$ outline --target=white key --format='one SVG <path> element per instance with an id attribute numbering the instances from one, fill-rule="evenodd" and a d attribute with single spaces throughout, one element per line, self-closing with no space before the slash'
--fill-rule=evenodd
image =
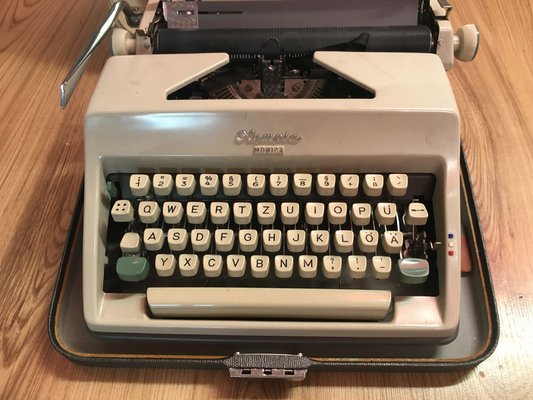
<path id="1" fill-rule="evenodd" d="M 375 211 L 376 215 L 377 222 L 381 225 L 389 225 L 393 224 L 396 220 L 396 212 L 397 212 L 395 203 L 378 203 Z"/>
<path id="2" fill-rule="evenodd" d="M 427 221 L 428 217 L 428 213 L 426 208 L 423 203 L 416 202 L 409 204 L 407 212 L 405 216 L 405 223 L 409 225 L 425 225 Z"/>
<path id="3" fill-rule="evenodd" d="M 267 229 L 263 231 L 263 247 L 264 251 L 269 252 L 277 252 L 280 250 L 282 242 L 282 234 L 280 230 L 274 229 Z"/>
<path id="4" fill-rule="evenodd" d="M 265 182 L 266 180 L 265 175 L 261 174 L 247 174 L 247 192 L 249 196 L 262 196 L 264 193 L 266 184 Z"/>
<path id="5" fill-rule="evenodd" d="M 192 201 L 187 203 L 186 210 L 187 219 L 190 224 L 202 224 L 205 220 L 207 213 L 206 205 L 202 202 L 194 202 Z"/>
<path id="6" fill-rule="evenodd" d="M 329 231 L 325 230 L 314 230 L 310 232 L 310 243 L 312 251 L 316 253 L 323 253 L 328 251 L 329 247 Z"/>
<path id="7" fill-rule="evenodd" d="M 269 178 L 269 187 L 270 193 L 274 196 L 283 196 L 287 194 L 288 188 L 288 174 L 271 174 Z"/>
<path id="8" fill-rule="evenodd" d="M 217 174 L 201 174 L 199 180 L 200 190 L 202 195 L 207 196 L 213 196 L 217 194 L 219 185 L 219 179 Z"/>
<path id="9" fill-rule="evenodd" d="M 178 195 L 183 196 L 189 196 L 193 194 L 196 186 L 196 181 L 194 175 L 190 174 L 177 174 L 175 184 Z"/>
<path id="10" fill-rule="evenodd" d="M 378 241 L 378 232 L 375 230 L 361 230 L 357 236 L 359 249 L 363 252 L 368 253 L 375 252 L 377 247 Z"/>
<path id="11" fill-rule="evenodd" d="M 123 253 L 128 254 L 135 254 L 140 253 L 141 247 L 141 240 L 139 234 L 132 232 L 128 232 L 123 235 L 120 243 L 120 247 Z"/>
<path id="12" fill-rule="evenodd" d="M 237 174 L 224 174 L 222 179 L 223 191 L 225 196 L 237 196 L 240 194 L 242 186 L 242 180 L 241 175 Z"/>
<path id="13" fill-rule="evenodd" d="M 233 210 L 234 222 L 238 225 L 246 225 L 250 224 L 252 217 L 252 204 L 245 202 L 236 202 L 233 206 Z"/>
<path id="14" fill-rule="evenodd" d="M 137 196 L 146 196 L 151 188 L 151 184 L 150 179 L 148 175 L 140 174 L 134 174 L 130 176 L 129 184 L 132 195 Z"/>
<path id="15" fill-rule="evenodd" d="M 365 256 L 357 255 L 353 255 L 348 257 L 348 262 L 349 274 L 352 279 L 361 279 L 365 277 L 366 273 L 367 263 L 367 259 Z"/>
<path id="16" fill-rule="evenodd" d="M 134 218 L 134 210 L 129 200 L 117 200 L 114 204 L 110 214 L 115 222 L 131 222 Z"/>
<path id="17" fill-rule="evenodd" d="M 354 197 L 357 195 L 359 187 L 359 176 L 355 174 L 342 174 L 340 177 L 340 192 L 342 196 L 349 197 Z"/>
<path id="18" fill-rule="evenodd" d="M 163 213 L 164 221 L 168 224 L 178 224 L 181 220 L 184 212 L 182 204 L 179 202 L 164 202 L 163 205 Z"/>
<path id="19" fill-rule="evenodd" d="M 254 278 L 265 278 L 268 276 L 269 268 L 269 261 L 270 261 L 268 256 L 261 256 L 255 255 L 251 257 L 250 261 L 251 273 Z"/>
<path id="20" fill-rule="evenodd" d="M 385 252 L 389 254 L 397 254 L 401 252 L 403 243 L 403 233 L 399 231 L 385 231 L 382 236 L 382 245 Z"/>
<path id="21" fill-rule="evenodd" d="M 174 182 L 172 176 L 169 174 L 155 174 L 153 177 L 153 186 L 155 194 L 159 196 L 167 196 L 171 194 L 173 187 Z"/>
<path id="22" fill-rule="evenodd" d="M 298 253 L 305 251 L 306 237 L 306 230 L 287 230 L 287 247 L 290 252 Z"/>
<path id="23" fill-rule="evenodd" d="M 313 175 L 309 174 L 298 173 L 293 175 L 293 189 L 294 193 L 298 196 L 307 196 L 311 193 L 312 183 L 312 176 Z"/>
<path id="24" fill-rule="evenodd" d="M 148 228 L 144 230 L 143 238 L 144 244 L 147 250 L 152 251 L 159 251 L 163 246 L 165 240 L 165 236 L 162 229 L 158 228 Z"/>
<path id="25" fill-rule="evenodd" d="M 217 251 L 223 252 L 227 252 L 231 251 L 234 245 L 234 231 L 229 229 L 215 229 L 215 243 Z"/>
<path id="26" fill-rule="evenodd" d="M 320 196 L 331 196 L 335 193 L 336 177 L 334 174 L 317 174 L 317 180 L 316 185 L 317 191 Z"/>
<path id="27" fill-rule="evenodd" d="M 324 214 L 325 207 L 323 203 L 317 203 L 312 202 L 306 203 L 305 212 L 305 220 L 308 225 L 319 225 L 323 222 Z"/>
<path id="28" fill-rule="evenodd" d="M 328 220 L 330 224 L 337 225 L 341 225 L 346 222 L 347 212 L 347 204 L 343 202 L 333 202 L 328 204 Z"/>
<path id="29" fill-rule="evenodd" d="M 382 193 L 384 183 L 384 179 L 383 175 L 379 174 L 367 174 L 364 176 L 363 187 L 364 192 L 367 196 L 376 197 L 381 195 Z"/>
<path id="30" fill-rule="evenodd" d="M 299 217 L 299 203 L 281 203 L 280 212 L 281 220 L 284 225 L 294 225 L 298 223 Z"/>
<path id="31" fill-rule="evenodd" d="M 204 252 L 208 250 L 210 246 L 211 240 L 211 234 L 210 230 L 206 229 L 193 229 L 191 232 L 191 243 L 193 251 L 200 252 Z"/>
<path id="32" fill-rule="evenodd" d="M 271 225 L 274 223 L 276 215 L 276 207 L 275 203 L 271 202 L 258 202 L 257 205 L 257 217 L 259 224 L 264 225 Z"/>
<path id="33" fill-rule="evenodd" d="M 253 252 L 256 250 L 258 242 L 258 231 L 251 229 L 244 229 L 239 231 L 239 247 L 241 251 L 246 252 Z"/>
<path id="34" fill-rule="evenodd" d="M 353 203 L 351 211 L 351 217 L 352 221 L 355 225 L 362 226 L 368 225 L 370 223 L 371 215 L 371 205 L 367 203 Z"/>
<path id="35" fill-rule="evenodd" d="M 294 261 L 292 256 L 281 255 L 277 255 L 274 260 L 275 262 L 275 274 L 277 278 L 290 278 L 293 273 L 293 269 Z"/>
<path id="36" fill-rule="evenodd" d="M 167 240 L 170 250 L 175 251 L 182 251 L 186 248 L 189 236 L 189 233 L 185 229 L 181 228 L 173 228 L 168 230 L 167 236 Z"/>
<path id="37" fill-rule="evenodd" d="M 157 254 L 155 260 L 155 267 L 157 275 L 161 277 L 168 277 L 174 274 L 177 263 L 174 255 L 170 254 Z"/>
<path id="38" fill-rule="evenodd" d="M 354 232 L 350 230 L 336 230 L 334 237 L 334 242 L 335 250 L 340 253 L 349 253 L 353 250 L 354 240 Z"/>
<path id="39" fill-rule="evenodd" d="M 197 255 L 193 254 L 181 254 L 178 260 L 178 264 L 181 275 L 185 277 L 192 277 L 196 275 L 198 271 L 199 267 L 199 259 Z"/>
<path id="40" fill-rule="evenodd" d="M 241 255 L 229 255 L 227 258 L 227 264 L 228 276 L 236 278 L 242 277 L 245 273 L 246 269 L 246 260 L 245 256 Z"/>
<path id="41" fill-rule="evenodd" d="M 372 275 L 374 279 L 388 279 L 390 275 L 391 271 L 391 258 L 384 256 L 373 256 L 372 259 Z"/>
<path id="42" fill-rule="evenodd" d="M 217 277 L 221 275 L 223 264 L 223 258 L 219 255 L 204 255 L 202 264 L 203 266 L 204 275 L 207 277 Z"/>
<path id="43" fill-rule="evenodd" d="M 405 174 L 390 174 L 387 179 L 386 185 L 388 191 L 390 195 L 395 196 L 403 196 L 406 194 L 408 186 L 408 176 Z"/>
<path id="44" fill-rule="evenodd" d="M 228 223 L 230 213 L 229 208 L 229 204 L 225 202 L 213 202 L 210 206 L 210 210 L 211 220 L 213 224 L 222 225 Z"/>
<path id="45" fill-rule="evenodd" d="M 157 202 L 153 201 L 141 201 L 139 204 L 138 212 L 141 222 L 148 224 L 152 224 L 156 222 L 159 218 L 161 210 Z"/>
<path id="46" fill-rule="evenodd" d="M 303 255 L 299 256 L 298 263 L 298 268 L 300 277 L 305 278 L 314 278 L 317 273 L 318 260 L 317 256 L 307 256 Z"/>
<path id="47" fill-rule="evenodd" d="M 324 256 L 322 260 L 322 270 L 324 277 L 330 279 L 334 279 L 339 278 L 341 274 L 342 262 L 342 258 L 339 256 Z"/>

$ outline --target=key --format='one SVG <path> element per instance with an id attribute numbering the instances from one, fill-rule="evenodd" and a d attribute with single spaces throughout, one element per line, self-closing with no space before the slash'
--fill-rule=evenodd
<path id="1" fill-rule="evenodd" d="M 211 234 L 210 230 L 206 229 L 193 229 L 191 232 L 191 244 L 194 252 L 204 252 L 208 250 L 210 246 L 211 238 Z"/>
<path id="2" fill-rule="evenodd" d="M 144 244 L 147 250 L 152 251 L 159 251 L 163 246 L 165 238 L 164 234 L 162 229 L 158 228 L 148 228 L 144 230 L 143 238 Z"/>
<path id="3" fill-rule="evenodd" d="M 349 274 L 351 278 L 356 279 L 361 279 L 365 277 L 366 273 L 367 263 L 367 259 L 365 256 L 357 255 L 353 255 L 348 257 L 348 262 Z"/>
<path id="4" fill-rule="evenodd" d="M 307 174 L 298 173 L 293 175 L 293 190 L 296 196 L 307 196 L 311 193 L 312 181 L 312 174 Z"/>
<path id="5" fill-rule="evenodd" d="M 140 174 L 134 174 L 130 176 L 129 184 L 131 192 L 133 196 L 141 197 L 146 196 L 149 192 L 151 185 L 150 179 L 148 175 Z"/>
<path id="6" fill-rule="evenodd" d="M 202 202 L 194 202 L 192 201 L 187 203 L 186 209 L 187 219 L 190 224 L 202 224 L 205 220 L 207 213 L 206 205 Z"/>
<path id="7" fill-rule="evenodd" d="M 236 278 L 242 277 L 245 273 L 246 269 L 246 260 L 245 256 L 241 255 L 229 255 L 227 258 L 227 262 L 228 276 Z"/>
<path id="8" fill-rule="evenodd" d="M 223 264 L 223 258 L 219 255 L 207 255 L 207 254 L 203 256 L 203 265 L 204 275 L 207 277 L 217 277 L 221 275 Z"/>
<path id="9" fill-rule="evenodd" d="M 381 225 L 389 225 L 393 224 L 396 220 L 396 204 L 392 203 L 378 203 L 376 209 L 376 216 L 377 222 Z"/>
<path id="10" fill-rule="evenodd" d="M 324 256 L 322 260 L 322 270 L 324 277 L 330 279 L 334 279 L 339 278 L 341 274 L 342 260 L 341 256 Z"/>
<path id="11" fill-rule="evenodd" d="M 305 250 L 306 238 L 306 230 L 287 230 L 287 246 L 289 251 L 296 253 L 302 252 Z"/>
<path id="12" fill-rule="evenodd" d="M 341 225 L 346 222 L 347 210 L 347 204 L 343 202 L 334 202 L 328 204 L 328 220 L 330 224 L 335 225 Z"/>
<path id="13" fill-rule="evenodd" d="M 170 224 L 178 224 L 181 220 L 184 212 L 182 204 L 178 202 L 163 202 L 163 216 L 165 223 Z"/>
<path id="14" fill-rule="evenodd" d="M 241 175 L 237 174 L 224 174 L 222 181 L 223 188 L 223 192 L 225 196 L 237 196 L 240 194 L 242 186 L 242 180 Z"/>
<path id="15" fill-rule="evenodd" d="M 258 242 L 258 234 L 257 230 L 249 229 L 243 229 L 239 231 L 239 247 L 242 252 L 253 252 L 256 250 Z"/>
<path id="16" fill-rule="evenodd" d="M 141 240 L 139 234 L 132 232 L 128 232 L 123 235 L 120 244 L 121 251 L 125 254 L 136 254 L 140 253 L 141 249 Z"/>
<path id="17" fill-rule="evenodd" d="M 408 176 L 405 174 L 390 174 L 387 179 L 386 185 L 387 189 L 391 196 L 403 196 L 406 194 L 408 186 Z"/>
<path id="18" fill-rule="evenodd" d="M 265 278 L 268 276 L 269 268 L 269 256 L 261 256 L 255 255 L 250 258 L 251 273 L 254 278 Z"/>
<path id="19" fill-rule="evenodd" d="M 281 220 L 284 225 L 294 225 L 298 223 L 299 217 L 299 203 L 281 203 L 280 213 L 281 215 Z"/>
<path id="20" fill-rule="evenodd" d="M 252 203 L 242 202 L 235 202 L 233 208 L 234 222 L 238 225 L 246 225 L 250 224 L 252 217 Z"/>
<path id="21" fill-rule="evenodd" d="M 293 271 L 293 266 L 294 262 L 292 256 L 282 255 L 277 255 L 274 260 L 275 260 L 275 274 L 277 278 L 291 278 Z"/>
<path id="22" fill-rule="evenodd" d="M 317 180 L 316 185 L 317 191 L 320 196 L 331 196 L 335 193 L 336 178 L 334 174 L 317 174 Z"/>
<path id="23" fill-rule="evenodd" d="M 306 203 L 305 210 L 305 220 L 308 225 L 320 225 L 323 221 L 325 207 L 323 203 L 317 203 L 312 202 Z"/>
<path id="24" fill-rule="evenodd" d="M 217 194 L 219 185 L 219 179 L 217 174 L 201 174 L 199 180 L 201 194 L 205 196 L 213 196 Z"/>
<path id="25" fill-rule="evenodd" d="M 303 255 L 299 257 L 298 266 L 300 277 L 305 278 L 313 278 L 317 275 L 317 270 L 318 260 L 316 256 L 311 256 Z"/>
<path id="26" fill-rule="evenodd" d="M 174 255 L 170 254 L 157 254 L 155 260 L 155 267 L 157 275 L 161 277 L 168 277 L 174 274 L 177 263 Z"/>
<path id="27" fill-rule="evenodd" d="M 114 205 L 111 211 L 111 216 L 115 222 L 128 222 L 133 221 L 134 217 L 134 211 L 130 201 L 126 200 L 117 200 Z"/>
<path id="28" fill-rule="evenodd" d="M 382 192 L 384 181 L 383 175 L 377 174 L 367 174 L 364 176 L 363 187 L 364 192 L 367 196 L 376 197 L 381 196 Z"/>
<path id="29" fill-rule="evenodd" d="M 129 282 L 139 282 L 143 280 L 147 277 L 149 270 L 149 264 L 147 259 L 143 257 L 134 257 L 131 256 L 127 257 L 122 257 L 118 258 L 116 266 L 116 270 L 117 274 L 121 280 Z"/>
<path id="30" fill-rule="evenodd" d="M 354 174 L 342 174 L 340 177 L 340 185 L 339 187 L 341 195 L 348 197 L 354 197 L 357 195 L 359 187 L 359 176 Z"/>
<path id="31" fill-rule="evenodd" d="M 399 231 L 385 231 L 382 236 L 382 245 L 385 252 L 389 254 L 397 254 L 401 252 L 403 243 L 403 233 Z"/>
<path id="32" fill-rule="evenodd" d="M 263 231 L 263 247 L 264 251 L 269 252 L 277 252 L 280 250 L 282 242 L 282 234 L 280 230 L 274 229 L 267 229 Z"/>
<path id="33" fill-rule="evenodd" d="M 378 241 L 378 232 L 375 230 L 361 230 L 358 235 L 358 245 L 361 251 L 366 253 L 370 253 L 375 252 L 377 247 Z"/>
<path id="34" fill-rule="evenodd" d="M 183 196 L 191 196 L 194 192 L 196 185 L 196 181 L 194 175 L 190 174 L 177 174 L 175 184 L 178 195 Z"/>
<path id="35" fill-rule="evenodd" d="M 247 192 L 249 196 L 263 196 L 265 189 L 265 183 L 266 179 L 264 174 L 247 174 Z"/>
<path id="36" fill-rule="evenodd" d="M 269 187 L 270 193 L 274 196 L 286 196 L 288 189 L 288 174 L 271 174 L 269 180 Z"/>
<path id="37" fill-rule="evenodd" d="M 181 228 L 173 228 L 168 230 L 167 240 L 170 250 L 175 251 L 182 251 L 186 248 L 188 240 L 189 234 L 185 229 Z"/>
<path id="38" fill-rule="evenodd" d="M 171 194 L 173 186 L 173 177 L 169 174 L 155 174 L 153 178 L 153 186 L 155 194 L 159 196 L 167 196 Z"/>
<path id="39" fill-rule="evenodd" d="M 276 215 L 276 208 L 275 203 L 271 202 L 261 202 L 257 204 L 257 217 L 259 224 L 264 225 L 271 225 L 274 223 Z"/>
<path id="40" fill-rule="evenodd" d="M 336 230 L 334 237 L 334 242 L 335 250 L 340 253 L 349 253 L 353 250 L 354 238 L 354 232 L 350 230 Z"/>
<path id="41" fill-rule="evenodd" d="M 210 210 L 211 220 L 213 224 L 222 225 L 227 223 L 229 219 L 229 204 L 225 202 L 213 202 L 210 206 Z"/>
<path id="42" fill-rule="evenodd" d="M 234 245 L 234 232 L 229 229 L 215 229 L 215 243 L 217 251 L 224 252 L 228 252 L 232 250 Z"/>
<path id="43" fill-rule="evenodd" d="M 374 279 L 388 279 L 390 275 L 391 269 L 391 257 L 375 256 L 372 259 L 372 275 Z"/>
<path id="44" fill-rule="evenodd" d="M 139 204 L 138 214 L 141 221 L 146 224 L 152 224 L 157 222 L 159 218 L 160 214 L 160 208 L 157 202 L 153 201 L 141 201 Z"/>
<path id="45" fill-rule="evenodd" d="M 328 251 L 329 247 L 329 231 L 325 230 L 314 230 L 310 232 L 310 243 L 312 251 L 316 253 L 323 253 Z"/>
<path id="46" fill-rule="evenodd" d="M 418 202 L 414 202 L 409 204 L 407 212 L 405 216 L 405 223 L 409 225 L 416 225 L 418 226 L 427 224 L 428 214 L 427 209 L 423 203 Z"/>
<path id="47" fill-rule="evenodd" d="M 367 203 L 353 203 L 351 210 L 351 215 L 352 221 L 355 225 L 362 226 L 368 225 L 370 223 L 371 213 L 371 205 Z"/>
<path id="48" fill-rule="evenodd" d="M 428 261 L 424 259 L 414 258 L 406 258 L 398 260 L 398 266 L 400 273 L 401 281 L 408 284 L 418 284 L 423 283 L 426 281 L 429 274 L 429 265 Z"/>
<path id="49" fill-rule="evenodd" d="M 199 260 L 197 255 L 193 254 L 181 254 L 178 260 L 178 264 L 181 276 L 186 277 L 192 277 L 196 275 L 198 271 L 199 267 Z"/>

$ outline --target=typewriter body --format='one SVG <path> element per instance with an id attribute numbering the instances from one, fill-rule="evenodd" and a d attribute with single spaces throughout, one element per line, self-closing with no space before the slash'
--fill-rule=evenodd
<path id="1" fill-rule="evenodd" d="M 234 337 L 334 337 L 399 341 L 445 341 L 453 339 L 459 323 L 460 294 L 460 117 L 445 71 L 452 64 L 454 51 L 472 59 L 476 46 L 450 32 L 446 6 L 407 0 L 400 3 L 411 10 L 392 22 L 367 2 L 328 2 L 331 17 L 324 23 L 322 2 L 148 2 L 139 8 L 123 7 L 113 34 L 113 56 L 104 67 L 85 117 L 85 176 L 83 250 L 83 301 L 86 324 L 93 332 Z M 357 14 L 357 7 L 364 7 L 373 24 L 347 25 L 350 13 Z M 284 15 L 273 25 L 260 26 L 265 9 Z"/>

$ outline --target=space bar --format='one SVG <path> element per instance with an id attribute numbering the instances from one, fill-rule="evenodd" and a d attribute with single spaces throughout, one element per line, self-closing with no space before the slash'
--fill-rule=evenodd
<path id="1" fill-rule="evenodd" d="M 338 319 L 349 320 L 380 320 L 384 319 L 389 309 L 391 301 L 391 292 L 378 290 L 320 289 L 262 288 L 221 288 L 217 287 L 201 288 L 179 287 L 158 287 L 147 289 L 147 302 L 154 317 L 194 318 L 284 318 L 330 320 Z"/>

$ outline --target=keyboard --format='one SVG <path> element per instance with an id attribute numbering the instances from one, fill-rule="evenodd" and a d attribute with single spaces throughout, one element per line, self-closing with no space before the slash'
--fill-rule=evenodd
<path id="1" fill-rule="evenodd" d="M 431 54 L 315 53 L 315 62 L 346 76 L 352 74 L 377 92 L 373 99 L 218 100 L 168 100 L 160 94 L 175 88 L 177 78 L 164 72 L 173 69 L 177 76 L 196 69 L 207 73 L 228 61 L 225 54 L 113 57 L 107 62 L 88 109 L 85 122 L 85 195 L 83 261 L 83 291 L 85 320 L 92 331 L 130 334 L 295 337 L 348 337 L 397 341 L 414 340 L 446 341 L 454 337 L 459 322 L 460 258 L 459 170 L 459 120 L 455 102 L 440 60 Z"/>

